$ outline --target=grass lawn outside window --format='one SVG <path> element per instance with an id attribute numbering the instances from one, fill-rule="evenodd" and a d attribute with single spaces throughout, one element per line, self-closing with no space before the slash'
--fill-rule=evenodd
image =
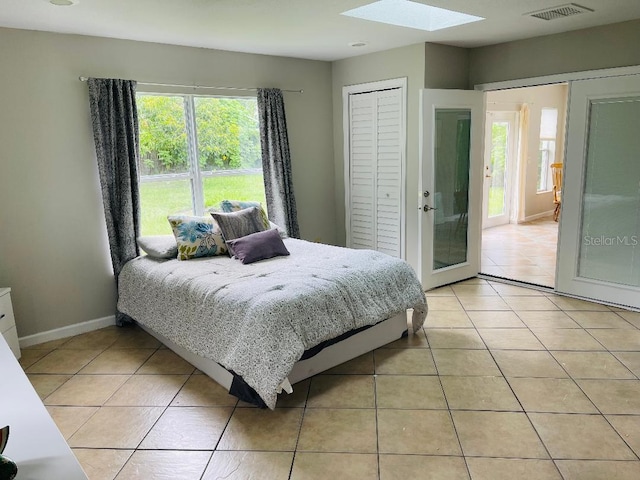
<path id="1" fill-rule="evenodd" d="M 186 179 L 149 182 L 140 183 L 141 205 L 141 235 L 156 235 L 171 234 L 172 230 L 167 219 L 168 215 L 178 214 L 193 215 L 190 184 L 190 180 Z M 266 211 L 266 202 L 262 174 L 245 174 L 243 175 L 228 175 L 212 177 L 204 177 L 203 182 L 203 190 L 206 209 L 217 208 L 221 200 L 260 201 Z"/>

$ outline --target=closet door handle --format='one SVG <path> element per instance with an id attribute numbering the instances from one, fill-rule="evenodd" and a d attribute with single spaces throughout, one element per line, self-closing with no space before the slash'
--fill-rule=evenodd
<path id="1" fill-rule="evenodd" d="M 5 316 L 5 314 L 0 314 L 0 320 L 4 318 Z"/>

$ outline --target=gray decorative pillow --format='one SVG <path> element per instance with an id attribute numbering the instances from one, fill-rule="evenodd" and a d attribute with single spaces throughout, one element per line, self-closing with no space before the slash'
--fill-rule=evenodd
<path id="1" fill-rule="evenodd" d="M 157 235 L 155 236 L 142 236 L 137 239 L 138 246 L 150 257 L 155 258 L 177 258 L 178 248 L 174 235 Z"/>
<path id="2" fill-rule="evenodd" d="M 213 218 L 218 224 L 224 238 L 227 241 L 246 236 L 258 232 L 264 231 L 266 228 L 264 224 L 258 207 L 254 207 L 228 213 L 218 212 L 211 212 Z"/>
<path id="3" fill-rule="evenodd" d="M 223 200 L 219 203 L 219 210 L 211 210 L 214 211 L 220 211 L 228 213 L 237 211 L 253 207 L 258 207 L 260 210 L 260 212 L 265 228 L 269 228 L 269 222 L 268 217 L 265 211 L 260 202 L 254 201 Z"/>
<path id="4" fill-rule="evenodd" d="M 248 264 L 262 260 L 272 258 L 278 256 L 286 256 L 290 254 L 276 229 L 270 229 L 227 241 L 228 248 L 233 251 L 234 257 L 238 259 L 244 264 Z"/>

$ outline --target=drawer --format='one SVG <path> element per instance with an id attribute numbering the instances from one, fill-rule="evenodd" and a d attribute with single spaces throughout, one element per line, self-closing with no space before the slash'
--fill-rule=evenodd
<path id="1" fill-rule="evenodd" d="M 0 297 L 0 333 L 3 333 L 15 325 L 15 321 L 12 307 L 10 294 L 7 294 Z"/>
<path id="2" fill-rule="evenodd" d="M 6 341 L 8 345 L 18 360 L 21 356 L 21 353 L 18 340 L 17 331 L 15 325 L 8 330 L 2 333 L 2 334 Z"/>

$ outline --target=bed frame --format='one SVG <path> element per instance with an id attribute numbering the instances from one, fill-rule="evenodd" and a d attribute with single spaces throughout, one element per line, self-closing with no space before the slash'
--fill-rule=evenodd
<path id="1" fill-rule="evenodd" d="M 298 361 L 294 366 L 288 377 L 289 383 L 294 384 L 396 340 L 407 335 L 408 327 L 407 315 L 403 312 L 387 319 L 375 325 L 327 347 L 308 359 Z M 217 382 L 228 391 L 231 386 L 233 375 L 215 361 L 196 355 L 142 324 L 137 324 L 144 330 L 180 356 Z"/>

